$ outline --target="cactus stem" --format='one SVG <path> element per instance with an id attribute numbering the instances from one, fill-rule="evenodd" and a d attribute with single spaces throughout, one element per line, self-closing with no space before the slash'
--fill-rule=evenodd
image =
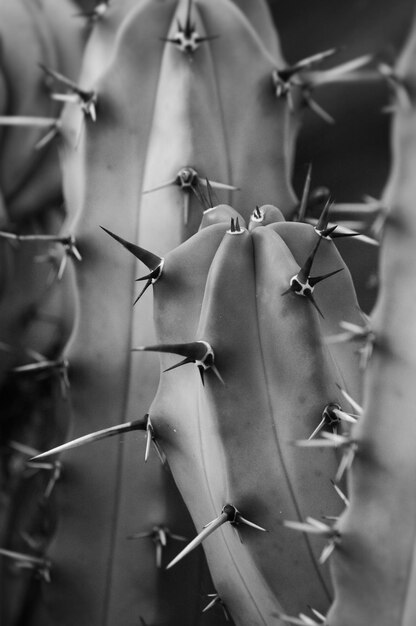
<path id="1" fill-rule="evenodd" d="M 220 605 L 223 611 L 225 620 L 228 622 L 230 621 L 230 617 L 225 605 L 219 594 L 215 593 L 211 593 L 213 594 L 207 594 L 207 598 L 212 598 L 208 604 L 202 609 L 202 613 L 204 613 L 213 608 L 217 605 Z"/>
<path id="2" fill-rule="evenodd" d="M 53 448 L 49 450 L 36 455 L 31 458 L 30 462 L 45 458 L 95 441 L 117 435 L 137 430 L 145 430 L 146 426 L 147 414 L 145 417 L 137 420 L 127 422 L 119 425 L 113 426 L 82 436 Z"/>
<path id="3" fill-rule="evenodd" d="M 8 558 L 14 561 L 16 566 L 21 569 L 31 569 L 36 571 L 39 576 L 49 583 L 51 580 L 50 575 L 51 565 L 49 561 L 43 558 L 33 556 L 1 548 L 0 549 L 0 556 Z"/>

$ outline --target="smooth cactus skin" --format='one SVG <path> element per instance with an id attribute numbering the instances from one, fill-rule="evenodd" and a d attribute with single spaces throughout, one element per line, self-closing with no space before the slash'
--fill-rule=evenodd
<path id="1" fill-rule="evenodd" d="M 414 551 L 415 547 L 414 527 L 416 516 L 414 492 L 415 456 L 414 441 L 414 399 L 412 388 L 416 373 L 415 352 L 415 241 L 416 227 L 414 207 L 415 187 L 415 74 L 416 32 L 414 22 L 409 38 L 395 70 L 401 97 L 396 104 L 392 133 L 393 168 L 383 198 L 384 205 L 389 207 L 384 228 L 380 267 L 381 286 L 378 300 L 371 318 L 371 329 L 374 334 L 373 352 L 366 371 L 364 412 L 352 434 L 357 443 L 357 451 L 350 477 L 350 504 L 339 522 L 341 537 L 339 549 L 334 552 L 332 567 L 337 598 L 327 618 L 328 626 L 365 625 L 372 623 L 389 626 L 410 626 L 416 620 Z"/>
<path id="2" fill-rule="evenodd" d="M 161 354 L 162 374 L 158 393 L 150 409 L 150 416 L 159 442 L 166 454 L 176 480 L 198 528 L 217 516 L 227 501 L 237 507 L 246 518 L 268 529 L 266 534 L 239 526 L 238 533 L 231 529 L 219 530 L 205 541 L 204 545 L 216 588 L 237 624 L 261 624 L 278 623 L 278 613 L 303 610 L 309 603 L 324 612 L 329 603 L 331 591 L 328 576 L 317 562 L 324 544 L 296 536 L 281 527 L 283 520 L 337 514 L 340 503 L 329 481 L 336 474 L 337 460 L 332 451 L 312 455 L 293 446 L 295 440 L 308 438 L 318 423 L 326 404 L 330 402 L 344 403 L 336 384 L 343 386 L 345 382 L 335 369 L 322 338 L 321 322 L 311 303 L 294 293 L 282 296 L 291 278 L 300 268 L 277 230 L 282 223 L 231 233 L 222 220 L 227 207 L 220 207 L 220 223 L 210 225 L 166 256 L 162 276 L 154 285 L 155 321 L 158 341 L 164 345 L 203 340 L 212 346 L 219 375 L 209 369 L 205 372 L 203 386 L 195 366 L 190 363 L 166 372 L 179 361 L 178 357 Z M 330 320 L 356 317 L 352 284 L 344 267 L 343 277 L 333 278 L 319 288 L 317 300 Z M 320 268 L 327 270 L 344 266 L 331 241 L 322 241 Z M 334 281 L 340 281 L 352 304 L 345 310 L 335 310 L 332 301 L 337 289 L 330 288 Z M 312 227 L 292 223 L 308 254 L 311 241 L 319 239 Z M 357 355 L 347 356 L 350 368 L 357 368 Z M 320 299 L 326 288 L 329 298 Z"/>

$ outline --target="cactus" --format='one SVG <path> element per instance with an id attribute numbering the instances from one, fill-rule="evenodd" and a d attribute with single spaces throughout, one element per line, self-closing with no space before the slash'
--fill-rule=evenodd
<path id="1" fill-rule="evenodd" d="M 307 109 L 331 124 L 331 116 L 314 97 L 314 89 L 359 69 L 371 59 L 366 55 L 331 70 L 320 70 L 319 63 L 332 62 L 332 47 L 289 65 L 285 62 L 264 1 L 226 0 L 105 0 L 73 17 L 73 25 L 86 18 L 84 34 L 89 37 L 79 74 L 80 29 L 68 29 L 61 59 L 42 53 L 36 77 L 30 76 L 36 93 L 41 78 L 50 90 L 28 110 L 3 108 L 2 125 L 26 124 L 23 141 L 4 130 L 2 147 L 11 158 L 1 186 L 6 198 L 0 244 L 5 258 L 12 255 L 14 273 L 2 270 L 2 394 L 7 404 L 5 480 L 9 512 L 3 516 L 2 561 L 4 575 L 12 575 L 11 594 L 1 608 L 6 626 L 72 624 L 257 624 L 312 623 L 345 624 L 352 604 L 358 625 L 374 620 L 371 601 L 364 610 L 354 599 L 359 591 L 352 561 L 375 545 L 364 533 L 353 534 L 369 505 L 376 516 L 382 505 L 368 495 L 366 480 L 377 484 L 377 470 L 361 449 L 373 419 L 372 396 L 378 394 L 375 369 L 387 359 L 382 325 L 383 291 L 371 325 L 360 311 L 349 272 L 335 245 L 345 236 L 354 250 L 375 241 L 331 220 L 370 213 L 332 205 L 330 198 L 311 193 L 310 167 L 299 203 L 290 184 L 301 114 Z M 49 158 L 40 159 L 34 182 L 25 188 L 26 152 L 37 140 Z M 5 11 L 29 12 L 37 34 L 50 23 L 22 1 Z M 32 260 L 52 244 L 59 246 L 55 271 Z M 44 211 L 45 190 L 65 197 L 65 210 Z M 386 258 L 394 258 L 390 242 L 401 231 L 394 219 L 387 221 Z M 396 74 L 381 62 L 377 75 L 400 87 Z M 55 139 L 59 140 L 63 190 L 56 160 Z M 397 197 L 397 181 L 390 186 L 383 203 Z M 362 371 L 369 361 L 363 412 Z M 402 604 L 390 602 L 390 624 Z M 369 572 L 381 570 L 375 555 L 369 561 Z M 52 422 L 47 434 L 41 422 L 42 412 Z M 6 400 L 18 388 L 22 400 Z M 56 102 L 66 104 L 58 120 Z M 351 339 L 365 341 L 361 351 Z M 347 513 L 336 519 L 349 501 Z"/>
<path id="2" fill-rule="evenodd" d="M 75 251 L 71 240 L 59 234 L 66 214 L 63 207 L 62 178 L 58 160 L 57 138 L 61 105 L 51 100 L 47 82 L 38 63 L 52 65 L 66 73 L 79 72 L 83 43 L 81 30 L 71 17 L 75 8 L 70 2 L 63 2 L 58 14 L 48 0 L 34 2 L 4 0 L 1 5 L 0 170 L 1 207 L 0 214 L 0 368 L 1 442 L 2 447 L 0 533 L 2 547 L 8 547 L 1 561 L 1 578 L 7 580 L 0 607 L 1 623 L 21 623 L 31 614 L 38 584 L 31 576 L 17 576 L 18 571 L 47 573 L 42 553 L 53 531 L 54 517 L 51 506 L 55 472 L 60 466 L 52 464 L 53 472 L 27 466 L 25 461 L 36 452 L 53 444 L 66 430 L 59 411 L 62 401 L 59 389 L 64 365 L 60 355 L 71 331 L 73 310 L 68 277 L 64 271 L 67 256 Z"/>
<path id="3" fill-rule="evenodd" d="M 414 454 L 412 442 L 413 399 L 411 395 L 411 382 L 414 371 L 415 346 L 414 329 L 414 214 L 413 201 L 415 140 L 414 99 L 414 66 L 416 35 L 413 23 L 409 38 L 394 71 L 390 71 L 390 79 L 394 81 L 396 94 L 395 117 L 392 129 L 393 168 L 383 196 L 383 205 L 389 208 L 385 216 L 380 271 L 380 292 L 368 332 L 362 339 L 370 346 L 371 354 L 365 374 L 365 391 L 363 413 L 352 433 L 356 448 L 356 456 L 349 479 L 350 503 L 337 524 L 340 536 L 333 558 L 333 576 L 336 589 L 336 600 L 328 616 L 327 625 L 338 626 L 352 623 L 359 626 L 376 621 L 380 624 L 412 624 L 415 618 L 413 594 L 414 512 L 412 473 Z M 365 598 L 358 590 L 365 586 Z"/>
<path id="4" fill-rule="evenodd" d="M 237 529 L 214 534 L 204 545 L 217 591 L 237 623 L 266 624 L 284 607 L 296 610 L 313 603 L 324 612 L 330 599 L 330 583 L 317 565 L 322 545 L 289 539 L 281 523 L 288 518 L 302 518 L 306 511 L 316 518 L 339 511 L 340 501 L 328 478 L 336 472 L 337 461 L 332 450 L 319 456 L 313 471 L 314 458 L 295 448 L 292 442 L 311 436 L 327 406 L 346 404 L 338 388 L 347 385 L 351 393 L 359 393 L 356 380 L 345 380 L 341 372 L 358 371 L 356 354 L 343 354 L 344 362 L 339 370 L 339 355 L 329 355 L 320 337 L 336 323 L 338 314 L 354 323 L 362 323 L 349 276 L 333 244 L 308 225 L 280 222 L 247 230 L 240 226 L 244 218 L 233 218 L 230 231 L 222 220 L 227 207 L 209 209 L 211 223 L 214 213 L 222 213 L 218 224 L 211 224 L 165 257 L 162 272 L 154 286 L 156 332 L 161 345 L 142 348 L 146 351 L 161 351 L 163 372 L 158 392 L 149 412 L 155 435 L 166 455 L 176 481 L 193 516 L 197 529 L 222 513 L 221 522 L 231 521 Z M 282 298 L 292 275 L 309 274 L 311 264 L 318 273 L 343 269 L 342 276 L 328 282 L 326 291 L 317 288 L 319 295 L 302 298 L 295 291 Z M 267 533 L 244 527 L 233 507 L 255 524 L 267 528 Z M 196 362 L 203 379 L 201 385 L 200 374 L 189 363 Z M 213 523 L 202 534 L 207 535 L 217 526 Z M 293 254 L 302 258 L 300 271 Z M 180 361 L 168 352 L 186 357 Z M 323 320 L 313 306 L 322 309 Z M 286 375 L 296 383 L 288 386 Z M 336 294 L 344 293 L 343 303 Z"/>
<path id="5" fill-rule="evenodd" d="M 290 211 L 296 201 L 288 183 L 288 128 L 292 121 L 284 101 L 276 100 L 271 77 L 275 62 L 242 12 L 231 2 L 203 3 L 175 2 L 126 4 L 109 61 L 104 66 L 95 64 L 106 26 L 105 18 L 96 22 L 85 56 L 85 70 L 79 78 L 79 89 L 96 101 L 96 122 L 84 108 L 69 104 L 62 117 L 64 186 L 69 216 L 67 228 L 77 239 L 83 259 L 78 274 L 79 295 L 76 333 L 66 352 L 71 372 L 71 403 L 73 417 L 68 437 L 76 437 L 145 415 L 158 385 L 159 368 L 152 355 L 140 360 L 128 351 L 133 345 L 151 341 L 153 330 L 151 295 L 148 289 L 132 314 L 135 263 L 108 243 L 97 225 L 101 224 L 116 232 L 136 232 L 135 243 L 148 247 L 154 242 L 155 253 L 164 254 L 197 230 L 203 213 L 196 196 L 208 177 L 213 190 L 226 198 L 248 178 L 253 167 L 262 173 L 242 196 L 246 215 L 256 202 L 270 201 L 278 195 Z M 168 527 L 173 534 L 188 537 L 193 535 L 193 525 L 172 481 L 158 459 L 151 457 L 144 468 L 144 451 L 137 453 L 138 439 L 145 448 L 144 436 L 126 437 L 122 447 L 104 443 L 94 448 L 78 448 L 62 458 L 66 479 L 58 494 L 66 506 L 48 553 L 56 571 L 54 582 L 45 592 L 52 619 L 96 623 L 117 618 L 127 625 L 142 617 L 148 624 L 169 620 L 184 623 L 221 619 L 215 612 L 201 615 L 204 599 L 195 580 L 201 577 L 200 554 L 176 571 L 163 574 L 156 567 L 152 541 L 136 541 L 133 548 L 127 536 L 149 532 L 155 527 Z M 201 40 L 195 52 L 182 52 L 173 41 L 179 26 L 194 21 Z M 235 115 L 235 106 L 248 107 L 253 116 L 250 126 L 259 138 L 261 149 L 253 153 L 250 146 L 254 139 L 243 132 L 245 117 Z M 96 518 L 114 521 L 92 530 L 91 521 L 78 514 L 85 501 L 93 502 Z M 79 572 L 74 547 L 77 538 L 85 565 Z M 61 615 L 67 599 L 78 597 L 78 602 L 65 617 Z M 172 558 L 176 545 L 170 542 L 165 558 Z M 244 81 L 235 85 L 232 74 L 244 74 Z M 114 212 L 123 196 L 122 215 Z M 210 582 L 206 582 L 205 593 L 213 592 Z M 232 42 L 239 42 L 237 56 Z M 272 143 L 269 138 L 270 131 L 276 133 Z M 118 283 L 117 294 L 111 290 Z"/>

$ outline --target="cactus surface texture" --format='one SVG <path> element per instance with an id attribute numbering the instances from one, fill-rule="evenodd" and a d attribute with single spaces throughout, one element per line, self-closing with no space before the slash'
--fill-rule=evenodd
<path id="1" fill-rule="evenodd" d="M 304 54 L 292 59 L 294 32 L 287 5 L 259 0 L 91 0 L 3 0 L 0 9 L 0 395 L 1 410 L 0 619 L 2 626 L 303 626 L 413 626 L 415 622 L 413 463 L 414 459 L 412 389 L 416 356 L 414 172 L 416 161 L 414 105 L 416 30 L 414 23 L 396 63 L 378 49 L 366 50 L 360 41 L 347 57 L 330 36 L 332 15 L 323 29 L 321 9 L 305 14 L 310 32 L 330 43 L 317 49 L 302 40 Z M 338 112 L 356 88 L 362 88 L 361 108 L 366 111 L 366 88 L 381 94 L 379 105 L 392 114 L 391 145 L 372 171 L 355 183 L 354 159 L 340 147 L 329 163 L 323 147 Z M 392 36 L 411 13 L 410 1 L 400 0 L 391 22 Z M 338 200 L 329 189 L 337 163 L 348 181 Z M 390 177 L 375 177 L 390 160 Z M 355 38 L 347 25 L 347 41 Z"/>

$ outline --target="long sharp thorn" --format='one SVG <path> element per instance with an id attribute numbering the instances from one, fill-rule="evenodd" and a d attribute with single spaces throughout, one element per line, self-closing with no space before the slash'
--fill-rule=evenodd
<path id="1" fill-rule="evenodd" d="M 351 442 L 348 448 L 344 450 L 342 458 L 335 477 L 335 482 L 338 483 L 341 481 L 343 476 L 345 472 L 350 470 L 354 459 L 357 447 L 355 443 Z"/>
<path id="2" fill-rule="evenodd" d="M 149 457 L 150 449 L 151 444 L 154 437 L 153 427 L 149 415 L 147 419 L 146 430 L 146 445 L 145 450 L 144 461 L 147 462 Z"/>
<path id="3" fill-rule="evenodd" d="M 313 72 L 309 75 L 307 81 L 309 86 L 314 87 L 330 82 L 335 82 L 349 73 L 353 72 L 367 64 L 373 59 L 372 55 L 363 55 L 361 56 L 341 64 L 330 69 Z"/>
<path id="4" fill-rule="evenodd" d="M 192 4 L 192 0 L 188 0 L 184 31 L 187 37 L 191 36 L 194 29 L 192 25 L 191 18 Z"/>
<path id="5" fill-rule="evenodd" d="M 171 186 L 175 185 L 176 181 L 176 177 L 174 178 L 169 180 L 157 186 L 143 191 L 142 194 L 146 194 L 154 192 Z"/>
<path id="6" fill-rule="evenodd" d="M 204 185 L 210 184 L 211 189 L 229 190 L 233 191 L 237 191 L 240 189 L 239 188 L 229 184 L 217 182 L 218 181 L 208 181 L 208 179 L 199 178 L 199 182 L 200 182 Z"/>
<path id="7" fill-rule="evenodd" d="M 348 393 L 345 389 L 341 388 L 341 386 L 337 384 L 337 386 L 342 394 L 352 407 L 357 415 L 361 416 L 363 413 L 363 407 L 358 404 Z"/>
<path id="8" fill-rule="evenodd" d="M 330 198 L 328 198 L 322 211 L 317 223 L 315 227 L 315 230 L 319 233 L 326 233 L 324 232 L 328 229 L 329 219 L 329 213 L 331 206 L 331 202 Z"/>
<path id="9" fill-rule="evenodd" d="M 312 173 L 312 164 L 309 164 L 308 167 L 304 185 L 303 188 L 301 201 L 298 213 L 297 221 L 303 222 L 306 216 L 307 209 L 310 189 Z"/>
<path id="10" fill-rule="evenodd" d="M 334 118 L 326 111 L 309 95 L 304 94 L 304 100 L 307 106 L 320 118 L 327 123 L 331 124 L 335 124 Z"/>
<path id="11" fill-rule="evenodd" d="M 202 609 L 202 613 L 204 613 L 214 607 L 214 605 L 218 603 L 220 600 L 220 598 L 218 594 L 209 594 L 209 596 L 214 596 L 212 600 Z"/>
<path id="12" fill-rule="evenodd" d="M 328 559 L 331 556 L 337 545 L 337 541 L 333 538 L 323 550 L 318 560 L 319 564 L 323 565 Z"/>
<path id="13" fill-rule="evenodd" d="M 199 366 L 198 369 L 199 372 L 202 385 L 205 386 L 205 371 L 203 367 Z"/>
<path id="14" fill-rule="evenodd" d="M 209 208 L 211 208 L 214 206 L 213 195 L 213 190 L 210 182 L 207 177 L 205 180 L 205 186 L 206 184 L 208 198 Z"/>
<path id="15" fill-rule="evenodd" d="M 309 300 L 316 310 L 320 316 L 324 319 L 324 316 L 322 312 L 317 304 L 315 299 L 313 295 L 311 294 L 310 294 L 306 296 L 308 300 Z"/>
<path id="16" fill-rule="evenodd" d="M 338 409 L 334 409 L 335 416 L 336 415 L 339 419 L 339 420 L 354 424 L 357 422 L 357 418 L 354 416 L 350 414 Z"/>
<path id="17" fill-rule="evenodd" d="M 327 58 L 335 54 L 340 50 L 337 48 L 330 48 L 332 49 L 325 50 L 305 58 L 297 62 L 294 66 L 298 72 L 301 69 L 306 69 L 312 65 L 320 62 Z"/>
<path id="18" fill-rule="evenodd" d="M 333 486 L 336 492 L 342 501 L 344 502 L 345 506 L 348 506 L 349 504 L 349 500 L 342 490 L 340 488 L 336 483 L 335 481 L 331 479 L 331 483 Z"/>
<path id="19" fill-rule="evenodd" d="M 44 578 L 46 582 L 50 582 L 50 573 L 51 565 L 49 561 L 43 558 L 25 554 L 14 551 L 8 550 L 0 547 L 0 555 L 13 560 L 20 567 L 28 567 L 32 569 L 38 570 L 39 574 Z"/>
<path id="20" fill-rule="evenodd" d="M 278 618 L 282 621 L 295 626 L 313 626 L 311 625 L 316 626 L 316 622 L 305 622 L 305 620 L 301 617 L 296 617 L 285 614 L 279 613 Z"/>
<path id="21" fill-rule="evenodd" d="M 180 367 L 189 363 L 194 363 L 194 360 L 190 358 L 186 358 L 184 359 L 170 367 L 163 370 L 163 372 L 168 372 Z"/>
<path id="22" fill-rule="evenodd" d="M 216 530 L 225 523 L 229 521 L 229 515 L 225 512 L 223 512 L 196 536 L 174 559 L 167 565 L 166 569 L 170 569 L 198 546 L 209 536 Z"/>
<path id="23" fill-rule="evenodd" d="M 333 532 L 332 528 L 327 525 L 312 518 L 308 517 L 305 522 L 294 521 L 284 520 L 283 525 L 288 528 L 296 531 L 320 535 L 325 536 L 331 536 Z"/>
<path id="24" fill-rule="evenodd" d="M 324 275 L 313 277 L 309 277 L 309 283 L 313 286 L 326 279 L 342 271 L 343 271 L 344 268 L 340 268 L 336 270 L 335 270 Z"/>
<path id="25" fill-rule="evenodd" d="M 253 528 L 263 532 L 267 532 L 268 531 L 264 528 L 250 521 L 244 517 L 239 513 L 237 513 L 236 518 L 236 523 L 246 525 Z"/>
<path id="26" fill-rule="evenodd" d="M 146 426 L 144 418 L 99 430 L 80 437 L 44 452 L 34 456 L 29 460 L 39 460 L 65 451 L 74 448 L 102 439 L 128 432 L 136 430 L 145 430 Z"/>
<path id="27" fill-rule="evenodd" d="M 198 44 L 207 41 L 211 41 L 219 38 L 221 36 L 219 35 L 209 35 L 205 36 L 200 36 L 195 38 L 195 39 Z"/>
<path id="28" fill-rule="evenodd" d="M 305 283 L 309 279 L 310 273 L 314 259 L 316 255 L 321 242 L 321 238 L 319 238 L 312 251 L 309 255 L 301 268 L 298 273 L 298 278 L 301 282 Z"/>
<path id="29" fill-rule="evenodd" d="M 0 115 L 0 126 L 35 127 L 45 127 L 47 128 L 52 126 L 54 127 L 60 125 L 60 120 L 57 118 L 40 117 L 32 116 L 10 116 Z"/>
<path id="30" fill-rule="evenodd" d="M 44 73 L 57 80 L 65 85 L 70 88 L 77 93 L 81 90 L 76 83 L 62 74 L 56 71 L 49 68 L 42 63 L 39 63 L 40 68 L 42 69 Z"/>
<path id="31" fill-rule="evenodd" d="M 224 379 L 222 377 L 217 367 L 214 364 L 210 366 L 210 368 L 222 384 L 225 385 Z"/>
<path id="32" fill-rule="evenodd" d="M 162 450 L 157 440 L 153 436 L 152 441 L 155 450 L 162 465 L 162 466 L 167 467 L 167 458 L 165 454 Z"/>
<path id="33" fill-rule="evenodd" d="M 309 606 L 309 608 L 314 615 L 324 623 L 326 618 L 322 613 L 315 609 L 311 606 Z"/>
<path id="34" fill-rule="evenodd" d="M 141 291 L 135 299 L 133 303 L 133 306 L 135 306 L 139 300 L 140 300 L 143 295 L 152 284 L 152 279 L 148 279 L 145 285 Z M 138 279 L 141 280 L 143 279 Z"/>
<path id="35" fill-rule="evenodd" d="M 183 215 L 184 225 L 187 226 L 188 224 L 189 218 L 190 200 L 190 196 L 189 192 L 185 191 L 183 194 Z"/>
<path id="36" fill-rule="evenodd" d="M 103 230 L 124 247 L 147 266 L 152 271 L 163 263 L 163 258 L 156 255 L 143 248 L 124 239 L 120 237 L 104 227 L 100 226 Z"/>
<path id="37" fill-rule="evenodd" d="M 314 438 L 322 429 L 325 426 L 326 420 L 324 416 L 323 418 L 318 425 L 311 434 L 308 439 L 310 440 Z"/>
<path id="38" fill-rule="evenodd" d="M 213 351 L 210 344 L 202 340 L 192 342 L 177 344 L 163 344 L 148 346 L 142 346 L 133 348 L 133 351 L 146 351 L 166 353 L 177 354 L 191 360 L 187 362 L 194 362 L 205 369 L 212 368 L 214 364 L 213 362 L 214 358 Z M 206 363 L 208 359 L 210 363 Z"/>

